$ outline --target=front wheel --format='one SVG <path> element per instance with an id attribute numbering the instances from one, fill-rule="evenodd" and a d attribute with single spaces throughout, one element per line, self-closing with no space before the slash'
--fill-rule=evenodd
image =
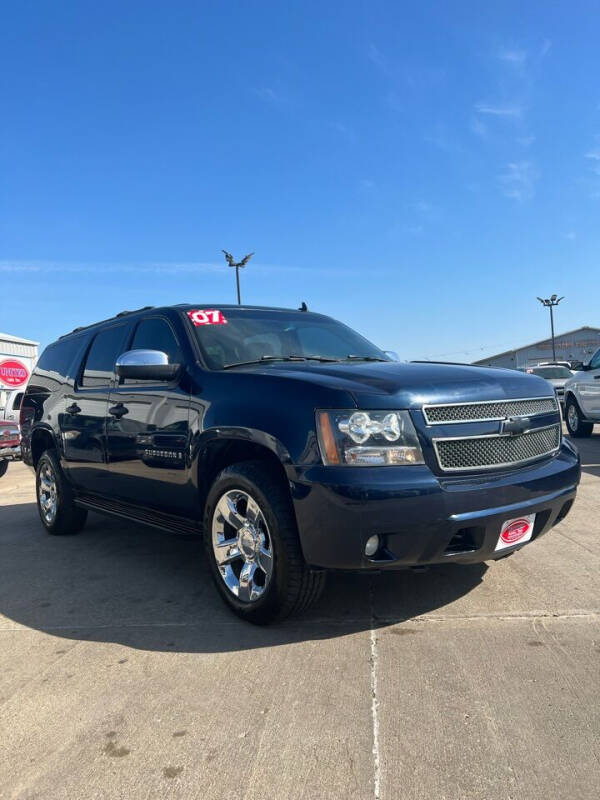
<path id="1" fill-rule="evenodd" d="M 566 404 L 566 424 L 570 435 L 576 438 L 582 438 L 591 436 L 593 428 L 593 423 L 586 421 L 583 417 L 576 401 L 573 397 L 569 397 Z"/>
<path id="2" fill-rule="evenodd" d="M 325 573 L 310 571 L 304 562 L 290 498 L 283 480 L 271 466 L 259 461 L 248 461 L 227 467 L 217 477 L 207 497 L 204 522 L 205 543 L 212 574 L 218 590 L 230 608 L 240 617 L 255 624 L 265 624 L 282 619 L 311 605 L 321 595 L 325 582 Z"/>
<path id="3" fill-rule="evenodd" d="M 4 460 L 0 460 L 0 477 L 2 477 L 6 472 L 8 468 L 8 463 L 9 463 L 7 459 L 2 459 Z"/>

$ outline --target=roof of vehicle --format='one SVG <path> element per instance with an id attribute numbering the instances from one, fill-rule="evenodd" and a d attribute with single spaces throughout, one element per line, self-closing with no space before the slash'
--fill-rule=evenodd
<path id="1" fill-rule="evenodd" d="M 309 313 L 317 315 L 315 312 L 305 311 L 297 308 L 293 309 L 282 307 L 276 307 L 253 305 L 245 305 L 216 303 L 214 304 L 205 302 L 198 304 L 189 303 L 183 304 L 177 304 L 158 307 L 150 306 L 146 306 L 133 310 L 125 310 L 120 312 L 109 318 L 95 322 L 85 326 L 78 327 L 68 333 L 62 335 L 58 339 L 63 339 L 67 337 L 109 322 L 128 316 L 148 311 L 180 310 L 182 311 L 196 309 L 257 310 L 261 310 L 277 312 L 296 313 L 302 314 Z M 319 314 L 317 316 L 327 316 Z"/>

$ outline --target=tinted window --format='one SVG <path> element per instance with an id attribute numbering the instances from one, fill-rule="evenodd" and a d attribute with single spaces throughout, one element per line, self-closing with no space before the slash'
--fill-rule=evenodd
<path id="1" fill-rule="evenodd" d="M 125 325 L 119 325 L 100 331 L 95 337 L 88 353 L 81 382 L 81 386 L 107 386 L 112 379 L 116 360 L 123 350 L 126 327 Z"/>
<path id="2" fill-rule="evenodd" d="M 590 366 L 593 370 L 594 369 L 600 368 L 600 350 L 598 350 L 594 355 L 591 360 L 590 362 Z"/>
<path id="3" fill-rule="evenodd" d="M 35 372 L 64 382 L 67 377 L 73 376 L 76 370 L 77 364 L 74 363 L 83 343 L 81 336 L 63 341 L 59 341 L 48 346 L 43 352 L 36 366 Z"/>
<path id="4" fill-rule="evenodd" d="M 182 356 L 178 343 L 170 326 L 166 320 L 155 317 L 141 320 L 136 329 L 130 348 L 130 350 L 154 350 L 166 353 L 170 364 L 182 363 Z M 145 380 L 133 379 L 122 379 L 121 383 L 126 385 L 144 383 L 149 383 Z"/>
<path id="5" fill-rule="evenodd" d="M 147 318 L 138 323 L 130 350 L 144 349 L 161 351 L 167 354 L 169 363 L 181 363 L 181 355 L 179 346 L 174 334 L 170 326 L 164 319 L 158 318 Z"/>
<path id="6" fill-rule="evenodd" d="M 381 350 L 348 327 L 328 317 L 297 311 L 279 311 L 263 309 L 239 309 L 227 308 L 222 314 L 223 320 L 217 324 L 209 315 L 207 323 L 203 319 L 195 325 L 194 330 L 208 366 L 212 369 L 221 369 L 225 366 L 268 358 L 302 357 L 319 356 L 330 359 L 345 361 L 351 356 L 388 361 L 388 357 Z"/>
<path id="7" fill-rule="evenodd" d="M 531 372 L 546 379 L 569 379 L 572 375 L 571 371 L 565 367 L 556 366 L 558 367 L 543 367 L 531 369 Z"/>

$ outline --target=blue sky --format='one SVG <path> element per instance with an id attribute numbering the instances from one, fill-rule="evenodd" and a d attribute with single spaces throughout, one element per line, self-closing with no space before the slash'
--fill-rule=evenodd
<path id="1" fill-rule="evenodd" d="M 405 358 L 473 359 L 548 335 L 548 314 L 534 298 L 556 292 L 566 297 L 557 312 L 557 330 L 600 324 L 600 56 L 600 4 L 596 2 L 335 2 L 123 1 L 42 3 L 24 0 L 4 5 L 0 39 L 2 125 L 0 131 L 0 330 L 47 342 L 64 332 L 127 308 L 176 302 L 221 303 L 235 301 L 234 275 L 221 261 L 220 250 L 257 253 L 242 275 L 243 300 L 250 303 L 308 307 L 336 316 Z"/>

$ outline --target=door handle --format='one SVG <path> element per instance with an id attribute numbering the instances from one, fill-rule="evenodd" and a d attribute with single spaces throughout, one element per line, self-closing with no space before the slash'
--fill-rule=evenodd
<path id="1" fill-rule="evenodd" d="M 130 412 L 121 402 L 111 407 L 108 410 L 111 415 L 117 419 L 119 419 L 123 416 Z"/>
<path id="2" fill-rule="evenodd" d="M 597 375 L 596 376 L 595 374 L 594 379 L 599 380 L 600 380 L 600 374 Z"/>
<path id="3" fill-rule="evenodd" d="M 67 414 L 73 415 L 77 414 L 81 412 L 81 408 L 74 402 L 68 407 L 65 410 Z"/>

